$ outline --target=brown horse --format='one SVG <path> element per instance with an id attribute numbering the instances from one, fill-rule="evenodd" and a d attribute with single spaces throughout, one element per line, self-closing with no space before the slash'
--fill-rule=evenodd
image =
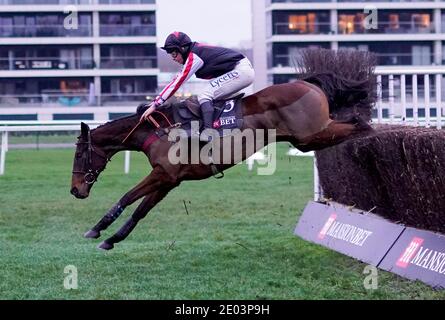
<path id="1" fill-rule="evenodd" d="M 375 98 L 374 58 L 367 53 L 348 51 L 311 50 L 304 53 L 299 65 L 305 72 L 298 80 L 292 83 L 274 85 L 243 99 L 241 104 L 244 122 L 241 132 L 274 129 L 276 133 L 276 141 L 287 141 L 302 151 L 317 150 L 337 144 L 355 135 L 371 129 L 367 123 Z M 166 135 L 159 138 L 155 133 L 160 130 L 148 122 L 136 128 L 128 140 L 123 143 L 129 132 L 137 126 L 143 109 L 136 114 L 110 122 L 93 130 L 83 123 L 74 159 L 71 192 L 76 198 L 87 198 L 94 183 L 112 157 L 119 151 L 128 150 L 145 152 L 153 169 L 145 179 L 121 198 L 92 229 L 84 235 L 88 238 L 99 238 L 101 232 L 111 225 L 122 213 L 124 209 L 139 199 L 143 199 L 133 214 L 118 232 L 100 244 L 99 248 L 109 250 L 113 248 L 114 244 L 126 238 L 141 219 L 174 188 L 185 180 L 200 180 L 215 175 L 211 165 L 200 162 L 196 164 L 172 164 L 168 155 L 173 144 Z M 167 127 L 173 106 L 163 111 L 167 117 L 156 117 L 157 121 L 161 127 Z M 269 136 L 265 135 L 260 144 L 254 146 L 253 153 L 270 142 Z M 217 164 L 216 168 L 222 172 L 237 163 Z M 243 152 L 242 161 L 252 153 Z M 250 147 L 243 143 L 241 150 L 245 151 Z M 224 149 L 224 143 L 219 148 Z"/>

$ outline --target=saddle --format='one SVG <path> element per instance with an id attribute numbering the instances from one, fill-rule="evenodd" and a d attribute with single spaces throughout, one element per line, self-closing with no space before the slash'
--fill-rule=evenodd
<path id="1" fill-rule="evenodd" d="M 217 100 L 213 101 L 215 110 L 213 120 L 213 128 L 218 131 L 221 137 L 225 134 L 224 129 L 234 129 L 238 128 L 241 129 L 243 125 L 243 118 L 241 104 L 241 100 L 245 94 L 243 93 L 232 98 L 224 100 Z M 197 99 L 190 99 L 172 105 L 174 121 L 179 124 L 181 128 L 187 132 L 188 136 L 191 136 L 191 124 L 193 120 L 199 123 L 199 129 L 203 130 L 203 124 L 201 110 Z"/>

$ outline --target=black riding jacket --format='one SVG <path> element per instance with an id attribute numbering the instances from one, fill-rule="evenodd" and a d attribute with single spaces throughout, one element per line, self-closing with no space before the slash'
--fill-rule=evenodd
<path id="1" fill-rule="evenodd" d="M 156 104 L 160 105 L 173 95 L 181 86 L 185 82 L 194 74 L 201 79 L 213 79 L 233 70 L 239 61 L 245 58 L 245 56 L 234 50 L 195 42 L 191 45 L 189 50 L 185 54 L 185 62 L 182 70 L 163 90 L 156 99 Z"/>

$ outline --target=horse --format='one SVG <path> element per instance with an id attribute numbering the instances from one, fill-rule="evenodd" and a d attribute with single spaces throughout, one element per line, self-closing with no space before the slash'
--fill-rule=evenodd
<path id="1" fill-rule="evenodd" d="M 371 110 L 376 99 L 376 83 L 373 71 L 375 66 L 375 57 L 369 53 L 347 50 L 332 51 L 324 50 L 305 50 L 297 61 L 298 74 L 295 82 L 273 85 L 241 99 L 241 107 L 244 120 L 241 132 L 248 130 L 276 130 L 276 142 L 287 141 L 303 152 L 318 150 L 338 144 L 372 129 L 368 123 L 371 115 Z M 84 234 L 85 238 L 96 239 L 124 212 L 125 208 L 142 198 L 141 202 L 130 217 L 116 233 L 99 244 L 98 248 L 105 250 L 113 249 L 115 244 L 125 239 L 142 219 L 173 189 L 179 186 L 182 181 L 206 179 L 215 175 L 214 167 L 221 173 L 237 163 L 212 164 L 201 161 L 195 164 L 183 163 L 172 164 L 168 157 L 169 151 L 174 143 L 165 135 L 160 137 L 156 134 L 169 127 L 172 111 L 177 105 L 173 103 L 162 111 L 153 123 L 146 122 L 139 126 L 144 108 L 139 107 L 135 114 L 111 121 L 92 130 L 85 124 L 81 123 L 81 133 L 78 139 L 73 164 L 71 194 L 80 199 L 84 199 L 88 197 L 92 187 L 107 164 L 116 153 L 126 150 L 144 152 L 152 167 L 151 173 L 120 199 L 100 220 L 96 225 Z M 254 152 L 271 141 L 266 134 L 263 139 L 263 145 L 255 145 Z M 244 143 L 241 149 L 246 150 L 248 146 Z M 243 154 L 241 161 L 250 155 Z"/>

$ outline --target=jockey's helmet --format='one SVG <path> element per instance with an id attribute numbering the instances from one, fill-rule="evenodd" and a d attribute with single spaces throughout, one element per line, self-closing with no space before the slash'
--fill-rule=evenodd
<path id="1" fill-rule="evenodd" d="M 175 51 L 177 51 L 183 55 L 185 55 L 188 50 L 190 45 L 192 42 L 191 38 L 186 34 L 182 32 L 172 32 L 167 38 L 164 45 L 164 46 L 160 48 L 164 50 L 169 54 Z"/>

